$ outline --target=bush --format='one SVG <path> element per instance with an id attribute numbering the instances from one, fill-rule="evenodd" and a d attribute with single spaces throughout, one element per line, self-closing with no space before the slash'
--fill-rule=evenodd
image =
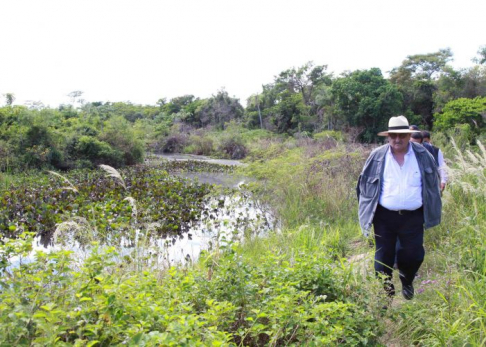
<path id="1" fill-rule="evenodd" d="M 0 172 L 5 171 L 6 171 L 8 167 L 8 163 L 9 151 L 8 145 L 5 141 L 1 140 L 0 141 Z"/>
<path id="2" fill-rule="evenodd" d="M 124 164 L 127 165 L 133 165 L 142 162 L 144 157 L 145 152 L 143 144 L 139 141 L 135 141 L 129 149 L 129 151 L 124 152 Z"/>
<path id="3" fill-rule="evenodd" d="M 201 136 L 197 135 L 193 135 L 189 137 L 189 145 L 184 148 L 184 152 L 199 155 L 212 155 L 214 143 L 212 139 L 203 135 Z"/>
<path id="4" fill-rule="evenodd" d="M 88 160 L 96 166 L 100 164 L 106 164 L 115 167 L 119 167 L 124 165 L 123 153 L 114 149 L 107 143 L 90 136 L 82 136 L 76 140 L 76 144 L 74 148 L 74 153 L 70 153 L 74 159 Z"/>
<path id="5" fill-rule="evenodd" d="M 435 121 L 433 126 L 440 130 L 447 130 L 461 124 L 469 124 L 474 132 L 478 133 L 480 129 L 484 127 L 484 115 L 486 115 L 486 97 L 478 97 L 473 99 L 461 98 L 449 102 L 444 106 L 442 114 L 434 114 Z"/>
<path id="6" fill-rule="evenodd" d="M 118 116 L 114 116 L 105 122 L 105 127 L 103 132 L 99 138 L 103 141 L 110 145 L 113 150 L 117 152 L 117 158 L 121 153 L 121 165 L 131 165 L 143 162 L 144 147 L 142 142 L 138 139 L 132 126 L 125 118 Z"/>
<path id="7" fill-rule="evenodd" d="M 185 135 L 179 134 L 172 134 L 165 139 L 162 147 L 162 151 L 165 153 L 180 153 L 187 144 L 187 138 Z"/>
<path id="8" fill-rule="evenodd" d="M 378 326 L 375 317 L 355 300 L 358 289 L 349 279 L 351 269 L 343 266 L 333 266 L 327 255 L 320 249 L 296 249 L 292 261 L 284 255 L 269 251 L 262 253 L 252 265 L 252 257 L 244 258 L 235 245 L 225 246 L 225 251 L 201 254 L 201 266 L 184 268 L 172 267 L 163 273 L 149 267 L 132 271 L 113 247 L 93 249 L 82 263 L 78 263 L 71 251 L 36 252 L 35 260 L 9 268 L 6 260 L 14 256 L 27 255 L 32 249 L 32 238 L 11 240 L 0 246 L 0 274 L 5 275 L 0 298 L 0 345 L 52 345 L 56 344 L 97 345 L 200 346 L 260 345 L 364 345 L 377 343 Z M 129 249 L 125 249 L 123 259 L 133 259 Z"/>
<path id="9" fill-rule="evenodd" d="M 474 137 L 475 137 L 470 125 L 468 124 L 458 124 L 455 126 L 447 132 L 449 138 L 454 138 L 456 144 L 461 150 L 465 150 L 470 144 L 472 144 Z"/>
<path id="10" fill-rule="evenodd" d="M 219 151 L 223 153 L 227 157 L 234 159 L 242 159 L 246 157 L 248 151 L 246 147 L 240 138 L 226 138 L 220 141 Z"/>
<path id="11" fill-rule="evenodd" d="M 338 131 L 327 130 L 329 131 L 325 131 L 313 134 L 313 138 L 316 140 L 322 140 L 333 139 L 337 141 L 342 142 L 344 139 L 342 132 Z"/>

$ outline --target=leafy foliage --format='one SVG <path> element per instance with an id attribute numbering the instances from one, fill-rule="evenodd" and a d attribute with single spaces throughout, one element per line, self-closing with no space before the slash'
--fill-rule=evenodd
<path id="1" fill-rule="evenodd" d="M 366 142 L 371 142 L 377 139 L 377 134 L 380 130 L 385 129 L 389 118 L 397 114 L 401 108 L 402 102 L 402 97 L 397 88 L 388 81 L 384 79 L 379 69 L 374 68 L 367 71 L 356 71 L 336 80 L 332 86 L 332 93 L 336 99 L 337 104 L 341 110 L 343 116 L 349 125 L 357 127 L 363 127 L 363 131 L 360 138 Z"/>
<path id="2" fill-rule="evenodd" d="M 236 246 L 230 246 L 222 252 L 202 254 L 201 267 L 186 270 L 173 268 L 162 274 L 156 270 L 127 271 L 124 264 L 117 263 L 117 251 L 113 248 L 95 248 L 83 264 L 77 264 L 71 253 L 64 251 L 45 253 L 39 250 L 34 261 L 20 264 L 13 268 L 0 267 L 0 272 L 4 275 L 0 295 L 0 343 L 10 345 L 50 344 L 61 343 L 105 346 L 124 343 L 132 345 L 259 345 L 270 344 L 281 345 L 309 343 L 316 345 L 342 344 L 352 346 L 374 344 L 378 330 L 376 320 L 353 300 L 354 284 L 336 279 L 345 278 L 350 269 L 335 267 L 322 252 L 300 251 L 292 261 L 270 250 L 261 255 L 256 263 L 250 262 L 241 256 Z M 1 255 L 27 255 L 31 239 L 15 240 L 1 246 Z"/>
<path id="3" fill-rule="evenodd" d="M 84 167 L 92 167 L 102 163 L 117 167 L 136 164 L 143 160 L 144 151 L 143 142 L 137 137 L 131 124 L 120 116 L 105 116 L 107 105 L 95 107 L 91 106 L 80 111 L 71 107 L 61 106 L 58 110 L 50 109 L 34 109 L 30 110 L 20 106 L 0 108 L 0 136 L 4 149 L 0 153 L 1 162 L 9 162 L 9 169 L 18 171 L 22 169 L 47 168 L 66 169 Z"/>
<path id="4" fill-rule="evenodd" d="M 67 176 L 71 187 L 75 187 L 76 191 L 66 187 L 66 183 L 56 177 L 39 177 L 38 181 L 27 186 L 13 184 L 0 197 L 0 231 L 4 236 L 13 237 L 25 231 L 31 231 L 43 236 L 44 242 L 49 242 L 57 224 L 70 220 L 75 217 L 81 217 L 93 223 L 92 227 L 97 233 L 96 237 L 99 241 L 115 243 L 124 237 L 131 241 L 134 236 L 130 231 L 138 225 L 141 226 L 156 222 L 160 222 L 154 230 L 154 236 L 159 235 L 166 237 L 178 237 L 188 230 L 191 221 L 197 220 L 204 210 L 204 198 L 211 188 L 207 185 L 198 185 L 184 180 L 169 176 L 164 169 L 139 166 L 121 171 L 126 185 L 126 190 L 111 178 L 107 177 L 100 171 L 94 172 L 83 170 L 70 172 Z M 125 198 L 129 196 L 135 200 L 138 207 L 138 216 L 133 216 L 133 206 Z"/>
<path id="5" fill-rule="evenodd" d="M 435 124 L 438 130 L 448 130 L 454 128 L 456 125 L 467 124 L 478 133 L 481 131 L 485 123 L 484 119 L 486 115 L 486 97 L 478 98 L 470 99 L 462 98 L 451 101 L 444 106 L 443 112 L 435 115 Z"/>

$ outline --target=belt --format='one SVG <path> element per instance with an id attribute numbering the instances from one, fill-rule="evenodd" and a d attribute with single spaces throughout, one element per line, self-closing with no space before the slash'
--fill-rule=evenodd
<path id="1" fill-rule="evenodd" d="M 405 215 L 413 213 L 419 211 L 423 209 L 423 207 L 417 208 L 419 209 L 411 210 L 390 210 L 386 208 L 381 205 L 377 205 L 379 206 L 377 207 L 385 210 L 389 212 L 396 213 L 400 215 Z"/>

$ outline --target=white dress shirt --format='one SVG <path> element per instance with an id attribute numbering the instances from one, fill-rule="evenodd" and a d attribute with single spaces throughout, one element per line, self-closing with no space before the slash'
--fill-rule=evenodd
<path id="1" fill-rule="evenodd" d="M 438 170 L 440 175 L 441 181 L 441 183 L 447 183 L 448 180 L 447 167 L 445 163 L 443 154 L 441 150 L 439 148 L 438 153 Z"/>
<path id="2" fill-rule="evenodd" d="M 396 211 L 401 210 L 416 210 L 422 206 L 422 178 L 416 157 L 411 145 L 409 144 L 408 150 L 404 157 L 404 161 L 403 166 L 400 166 L 393 155 L 390 147 L 385 156 L 385 165 L 384 169 L 383 180 L 379 202 L 385 208 Z"/>

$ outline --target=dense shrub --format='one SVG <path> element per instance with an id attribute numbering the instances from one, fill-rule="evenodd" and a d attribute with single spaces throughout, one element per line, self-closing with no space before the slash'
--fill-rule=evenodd
<path id="1" fill-rule="evenodd" d="M 245 158 L 248 152 L 247 148 L 243 143 L 241 138 L 233 137 L 230 138 L 228 137 L 221 140 L 219 147 L 219 151 L 223 153 L 227 157 L 233 159 L 241 159 Z"/>
<path id="2" fill-rule="evenodd" d="M 31 249 L 32 239 L 11 241 L 1 246 L 0 272 L 4 278 L 0 295 L 0 345 L 48 345 L 64 343 L 79 345 L 174 345 L 206 346 L 237 345 L 261 346 L 266 345 L 342 345 L 351 346 L 375 344 L 379 330 L 374 316 L 355 301 L 356 286 L 348 280 L 350 268 L 334 267 L 322 251 L 298 250 L 293 261 L 267 250 L 255 264 L 242 257 L 235 246 L 227 245 L 225 252 L 203 253 L 200 267 L 188 268 L 171 268 L 165 272 L 144 266 L 145 261 L 136 257 L 137 250 L 125 250 L 122 259 L 114 248 L 94 248 L 83 263 L 79 263 L 70 251 L 46 252 L 38 251 L 35 260 L 8 269 L 5 260 L 14 255 L 27 255 Z M 134 265 L 124 260 L 132 258 Z"/>
<path id="3" fill-rule="evenodd" d="M 324 131 L 317 133 L 313 134 L 313 136 L 312 137 L 317 140 L 322 140 L 333 139 L 337 141 L 343 141 L 344 139 L 343 133 L 339 131 L 335 131 L 329 130 L 328 131 Z"/>
<path id="4" fill-rule="evenodd" d="M 485 123 L 484 118 L 486 115 L 486 97 L 478 97 L 474 99 L 462 98 L 450 101 L 445 105 L 441 113 L 434 115 L 435 119 L 434 127 L 435 127 L 439 130 L 447 130 L 453 128 L 457 125 L 465 124 L 469 124 L 472 130 L 477 133 L 483 128 Z"/>
<path id="5" fill-rule="evenodd" d="M 211 155 L 214 150 L 214 141 L 210 137 L 202 135 L 191 135 L 188 140 L 188 145 L 183 149 L 184 153 L 194 154 L 199 155 Z"/>
<path id="6" fill-rule="evenodd" d="M 144 145 L 137 135 L 132 124 L 123 117 L 113 113 L 115 109 L 104 108 L 107 114 L 102 117 L 98 114 L 99 109 L 93 106 L 83 110 L 75 109 L 70 106 L 61 106 L 59 110 L 47 108 L 30 110 L 24 107 L 8 107 L 0 108 L 0 139 L 1 143 L 0 158 L 3 158 L 1 170 L 6 170 L 6 162 L 8 162 L 8 170 L 19 171 L 27 169 L 66 169 L 80 167 L 91 167 L 102 163 L 117 167 L 125 165 L 133 165 L 143 161 Z"/>
<path id="7" fill-rule="evenodd" d="M 122 165 L 132 165 L 143 161 L 144 148 L 141 140 L 137 139 L 135 132 L 130 123 L 122 117 L 118 116 L 114 116 L 105 122 L 105 126 L 102 133 L 100 134 L 99 138 L 109 144 L 115 150 L 122 153 Z"/>
<path id="8" fill-rule="evenodd" d="M 114 149 L 107 143 L 90 136 L 82 136 L 79 138 L 74 140 L 75 144 L 73 150 L 70 154 L 73 159 L 89 161 L 95 166 L 101 164 L 106 164 L 114 167 L 118 167 L 124 164 L 123 153 Z"/>
<path id="9" fill-rule="evenodd" d="M 185 145 L 187 145 L 187 138 L 185 135 L 181 134 L 174 134 L 170 135 L 165 139 L 162 147 L 162 151 L 165 153 L 181 153 Z"/>

